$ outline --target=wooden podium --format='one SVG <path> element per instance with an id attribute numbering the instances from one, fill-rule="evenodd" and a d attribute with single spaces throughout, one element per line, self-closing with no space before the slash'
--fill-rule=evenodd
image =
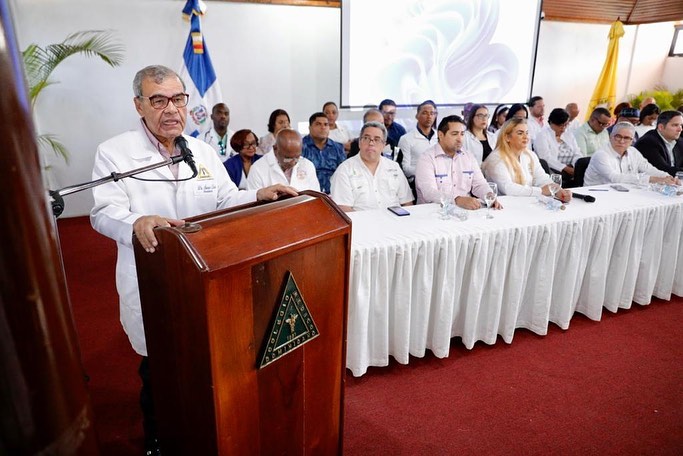
<path id="1" fill-rule="evenodd" d="M 351 227 L 349 219 L 325 195 L 305 191 L 299 196 L 271 203 L 243 206 L 188 219 L 186 227 L 157 229 L 158 250 L 148 255 L 135 240 L 135 251 L 155 406 L 163 454 L 239 455 L 246 454 L 341 454 L 342 442 L 346 330 Z"/>

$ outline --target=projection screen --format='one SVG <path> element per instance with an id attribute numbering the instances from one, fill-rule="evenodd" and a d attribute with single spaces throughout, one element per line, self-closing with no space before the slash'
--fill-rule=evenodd
<path id="1" fill-rule="evenodd" d="M 377 103 L 385 98 L 392 98 L 399 106 L 414 106 L 428 98 L 441 105 L 454 105 L 472 102 L 489 104 L 523 102 L 529 98 L 531 88 L 540 18 L 541 0 L 342 0 L 341 104 L 345 107 L 360 107 Z"/>

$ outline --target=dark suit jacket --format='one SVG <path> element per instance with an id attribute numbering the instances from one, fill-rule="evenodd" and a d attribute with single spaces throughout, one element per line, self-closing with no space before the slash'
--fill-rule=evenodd
<path id="1" fill-rule="evenodd" d="M 636 142 L 635 146 L 648 161 L 655 167 L 668 173 L 673 176 L 679 171 L 683 171 L 683 138 L 679 138 L 676 143 L 673 150 L 674 160 L 674 166 L 671 166 L 668 152 L 665 143 L 658 133 L 656 129 L 647 132 Z"/>

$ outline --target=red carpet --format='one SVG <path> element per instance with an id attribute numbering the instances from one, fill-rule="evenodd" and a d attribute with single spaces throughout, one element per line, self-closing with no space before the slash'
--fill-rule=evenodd
<path id="1" fill-rule="evenodd" d="M 547 336 L 541 337 L 519 329 L 511 346 L 501 341 L 494 346 L 479 344 L 470 352 L 454 339 L 449 359 L 439 359 L 429 355 L 423 359 L 412 358 L 408 367 L 394 363 L 386 368 L 373 368 L 362 378 L 347 377 L 345 436 L 345 455 L 383 454 L 402 455 L 427 454 L 562 454 L 683 455 L 683 299 L 677 298 L 670 302 L 654 301 L 651 306 L 637 307 L 614 314 L 606 312 L 598 323 L 577 314 L 566 332 L 552 325 Z M 67 278 L 94 410 L 102 450 L 104 455 L 137 455 L 142 453 L 142 431 L 138 403 L 137 355 L 131 349 L 118 321 L 118 303 L 114 282 L 115 243 L 92 231 L 86 218 L 59 220 Z"/>

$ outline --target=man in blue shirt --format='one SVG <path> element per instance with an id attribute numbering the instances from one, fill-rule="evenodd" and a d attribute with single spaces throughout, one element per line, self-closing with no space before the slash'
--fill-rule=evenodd
<path id="1" fill-rule="evenodd" d="M 302 139 L 302 156 L 311 161 L 315 165 L 317 177 L 320 184 L 321 191 L 328 194 L 330 193 L 330 178 L 341 162 L 345 160 L 346 156 L 342 145 L 329 139 L 329 125 L 328 120 L 325 114 L 321 112 L 317 112 L 309 117 L 309 134 Z"/>
<path id="2" fill-rule="evenodd" d="M 406 129 L 401 125 L 394 121 L 397 109 L 396 104 L 392 99 L 386 99 L 381 101 L 378 108 L 384 117 L 384 124 L 387 130 L 387 143 L 398 144 L 400 137 L 406 133 Z"/>

